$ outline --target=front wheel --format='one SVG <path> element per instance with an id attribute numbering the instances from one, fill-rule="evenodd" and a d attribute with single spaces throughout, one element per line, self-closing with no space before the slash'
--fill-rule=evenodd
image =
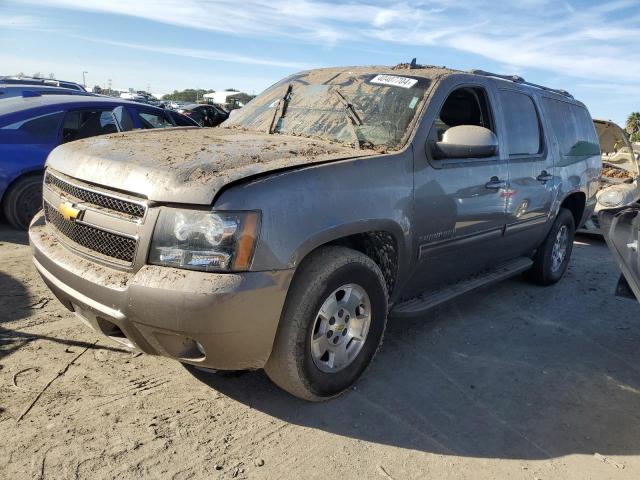
<path id="1" fill-rule="evenodd" d="M 28 229 L 29 223 L 35 215 L 42 207 L 42 183 L 43 179 L 41 175 L 30 175 L 17 180 L 10 188 L 5 195 L 3 201 L 3 209 L 6 220 L 17 229 L 24 230 Z"/>
<path id="2" fill-rule="evenodd" d="M 538 249 L 534 258 L 534 263 L 531 269 L 527 272 L 527 276 L 534 282 L 544 286 L 554 284 L 562 278 L 568 266 L 572 251 L 573 243 L 575 232 L 575 222 L 572 214 L 568 209 L 561 208 L 552 227 L 544 241 Z"/>
<path id="3" fill-rule="evenodd" d="M 295 396 L 309 401 L 322 401 L 337 396 L 351 386 L 360 377 L 372 360 L 381 342 L 386 325 L 387 309 L 387 291 L 384 278 L 379 268 L 370 258 L 359 252 L 343 247 L 323 247 L 309 256 L 300 266 L 289 292 L 274 344 L 272 353 L 265 367 L 266 373 L 274 383 Z"/>

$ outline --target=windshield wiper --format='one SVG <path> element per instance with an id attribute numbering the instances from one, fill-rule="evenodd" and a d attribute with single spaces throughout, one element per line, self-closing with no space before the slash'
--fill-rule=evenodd
<path id="1" fill-rule="evenodd" d="M 362 126 L 363 122 L 360 116 L 351 102 L 349 102 L 345 96 L 341 93 L 337 87 L 332 90 L 332 91 L 339 99 L 344 107 L 345 111 L 350 127 L 355 138 L 354 147 L 359 150 L 360 146 L 360 139 L 358 135 L 357 127 Z"/>
<path id="2" fill-rule="evenodd" d="M 352 122 L 358 126 L 362 126 L 363 122 L 360 117 L 353 104 L 349 102 L 345 96 L 344 96 L 337 88 L 333 89 L 333 93 L 339 98 Z"/>
<path id="3" fill-rule="evenodd" d="M 288 86 L 284 96 L 278 101 L 278 104 L 275 109 L 274 116 L 271 123 L 269 130 L 269 135 L 274 133 L 281 128 L 282 120 L 285 118 L 287 109 L 292 95 L 293 84 L 290 83 Z M 280 115 L 277 114 L 280 110 Z"/>

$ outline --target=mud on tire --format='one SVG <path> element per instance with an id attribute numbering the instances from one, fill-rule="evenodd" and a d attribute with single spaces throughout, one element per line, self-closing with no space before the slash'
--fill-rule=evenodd
<path id="1" fill-rule="evenodd" d="M 265 367 L 266 373 L 273 382 L 286 391 L 304 400 L 321 401 L 335 397 L 351 386 L 362 374 L 371 362 L 382 340 L 387 321 L 387 289 L 384 277 L 375 262 L 363 254 L 345 247 L 331 246 L 320 248 L 303 261 L 296 273 L 289 291 L 276 336 L 272 353 Z M 358 292 L 365 291 L 369 301 L 370 315 L 368 330 L 358 351 L 345 366 L 336 371 L 323 370 L 322 358 L 312 352 L 312 336 L 318 339 L 318 323 L 321 318 L 320 311 L 342 286 L 359 285 Z M 331 341 L 342 341 L 334 335 L 349 339 L 344 330 L 328 327 L 326 334 Z M 342 322 L 335 316 L 334 323 L 336 327 L 348 327 L 349 320 L 344 312 Z"/>

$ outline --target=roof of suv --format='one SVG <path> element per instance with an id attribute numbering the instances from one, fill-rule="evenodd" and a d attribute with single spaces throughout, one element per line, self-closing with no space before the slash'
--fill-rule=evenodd
<path id="1" fill-rule="evenodd" d="M 569 98 L 573 98 L 569 93 L 564 90 L 556 89 L 528 82 L 523 78 L 517 75 L 508 75 L 493 73 L 481 70 L 462 71 L 445 67 L 426 65 L 420 65 L 412 63 L 403 63 L 393 66 L 355 66 L 322 68 L 306 71 L 301 73 L 311 77 L 318 76 L 321 84 L 325 77 L 328 79 L 337 74 L 347 72 L 351 72 L 355 74 L 374 74 L 407 75 L 434 80 L 445 76 L 458 74 L 465 75 L 469 75 L 492 78 L 500 81 L 511 82 L 515 84 L 546 91 L 555 94 Z"/>

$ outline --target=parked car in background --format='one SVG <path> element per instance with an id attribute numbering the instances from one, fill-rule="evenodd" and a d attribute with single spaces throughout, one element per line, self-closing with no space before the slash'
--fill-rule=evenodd
<path id="1" fill-rule="evenodd" d="M 26 229 L 33 215 L 42 207 L 41 187 L 45 160 L 52 149 L 58 145 L 93 136 L 137 129 L 146 129 L 176 126 L 176 122 L 164 110 L 151 106 L 107 97 L 76 95 L 29 95 L 0 100 L 0 204 L 6 220 L 17 228 Z"/>
<path id="2" fill-rule="evenodd" d="M 80 95 L 91 96 L 94 94 L 74 89 L 43 85 L 10 85 L 0 84 L 0 100 L 15 97 L 41 96 L 44 95 Z"/>
<path id="3" fill-rule="evenodd" d="M 124 134 L 117 138 L 89 139 L 56 148 L 47 160 L 43 210 L 30 225 L 30 239 L 35 267 L 55 295 L 86 324 L 123 345 L 201 367 L 223 370 L 263 369 L 276 384 L 299 398 L 316 401 L 329 399 L 348 389 L 364 372 L 380 346 L 388 316 L 414 316 L 473 289 L 524 272 L 537 284 L 550 285 L 561 280 L 569 264 L 575 231 L 594 210 L 601 166 L 597 134 L 587 108 L 566 92 L 530 84 L 520 78 L 413 65 L 390 67 L 355 67 L 312 70 L 293 75 L 267 89 L 222 126 L 205 135 L 194 129 Z"/>
<path id="4" fill-rule="evenodd" d="M 7 85 L 31 85 L 50 86 L 61 87 L 86 92 L 85 86 L 74 82 L 52 79 L 21 77 L 4 76 L 0 78 L 0 85 L 6 84 Z"/>
<path id="5" fill-rule="evenodd" d="M 602 233 L 599 225 L 598 212 L 602 209 L 616 208 L 636 202 L 640 199 L 640 163 L 626 132 L 614 122 L 595 119 L 594 123 L 598 136 L 602 155 L 603 167 L 601 175 L 601 185 L 597 195 L 597 203 L 593 215 L 585 223 L 581 231 L 591 233 Z"/>
<path id="6" fill-rule="evenodd" d="M 165 104 L 165 108 L 168 108 L 176 110 L 183 108 L 188 103 L 179 101 L 171 100 L 163 100 L 164 104 Z"/>
<path id="7" fill-rule="evenodd" d="M 215 127 L 222 123 L 229 117 L 229 113 L 220 107 L 209 104 L 189 104 L 177 109 L 178 112 L 195 120 L 200 125 L 204 127 Z"/>

